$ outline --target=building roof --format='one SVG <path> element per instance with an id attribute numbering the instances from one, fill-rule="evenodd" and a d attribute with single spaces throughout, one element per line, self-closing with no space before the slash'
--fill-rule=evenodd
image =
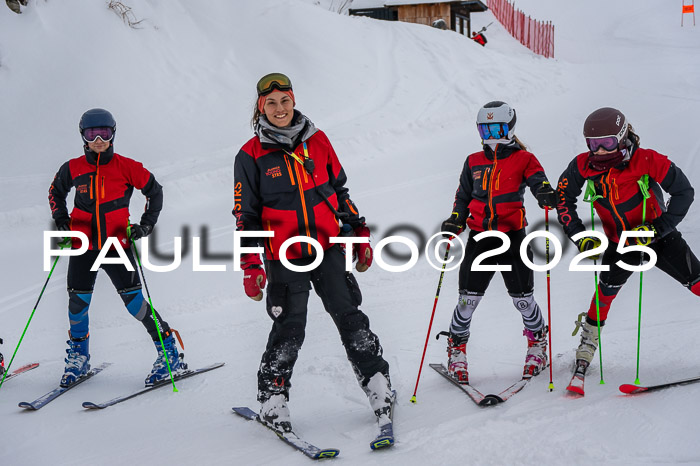
<path id="1" fill-rule="evenodd" d="M 423 4 L 444 3 L 451 3 L 460 1 L 458 0 L 385 0 L 384 3 L 385 6 L 393 6 L 410 5 Z"/>
<path id="2" fill-rule="evenodd" d="M 462 1 L 458 0 L 353 0 L 352 4 L 350 5 L 351 9 L 377 8 L 381 8 L 389 6 L 413 5 L 420 4 L 450 3 L 482 3 L 471 0 Z"/>
<path id="3" fill-rule="evenodd" d="M 350 9 L 355 9 L 376 8 L 383 8 L 385 4 L 385 0 L 353 0 L 350 5 Z"/>

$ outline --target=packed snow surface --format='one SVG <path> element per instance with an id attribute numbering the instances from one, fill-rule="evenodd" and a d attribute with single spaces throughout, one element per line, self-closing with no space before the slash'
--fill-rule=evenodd
<path id="1" fill-rule="evenodd" d="M 232 160 L 252 134 L 250 123 L 257 79 L 268 72 L 285 72 L 293 81 L 297 107 L 328 134 L 348 174 L 351 195 L 372 228 L 374 244 L 389 233 L 419 239 L 409 226 L 430 237 L 450 212 L 464 158 L 481 147 L 473 121 L 481 104 L 502 99 L 517 109 L 516 133 L 543 164 L 553 184 L 573 156 L 585 150 L 581 127 L 586 116 L 600 106 L 614 106 L 624 111 L 646 146 L 669 156 L 700 187 L 700 140 L 697 135 L 700 88 L 700 33 L 687 14 L 682 29 L 680 2 L 518 0 L 517 6 L 533 17 L 556 24 L 555 60 L 536 56 L 508 35 L 497 21 L 488 28 L 486 48 L 453 32 L 418 25 L 345 16 L 328 11 L 333 2 L 305 0 L 123 1 L 141 23 L 132 29 L 102 1 L 30 0 L 22 16 L 0 6 L 0 153 L 2 157 L 0 229 L 4 245 L 0 303 L 1 350 L 8 364 L 47 276 L 43 268 L 43 231 L 52 228 L 46 192 L 61 163 L 82 153 L 77 123 L 85 109 L 107 107 L 117 119 L 116 152 L 143 162 L 164 187 L 165 203 L 152 243 L 163 253 L 172 253 L 174 237 L 207 237 L 209 255 L 232 253 Z M 700 384 L 633 397 L 620 394 L 617 386 L 635 380 L 639 278 L 635 273 L 615 302 L 603 334 L 603 385 L 597 356 L 589 372 L 585 398 L 574 399 L 564 394 L 579 336 L 570 336 L 576 316 L 587 309 L 593 289 L 593 273 L 567 271 L 574 252 L 570 246 L 551 274 L 551 317 L 554 391 L 549 392 L 547 371 L 504 405 L 481 410 L 426 365 L 446 361 L 445 342 L 432 336 L 447 327 L 457 298 L 457 270 L 445 274 L 415 405 L 411 402 L 439 276 L 422 255 L 415 268 L 398 274 L 375 266 L 358 277 L 373 330 L 380 337 L 399 398 L 395 418 L 396 446 L 376 453 L 368 447 L 377 430 L 366 397 L 357 385 L 334 327 L 315 293 L 311 293 L 306 340 L 295 369 L 289 406 L 296 432 L 318 446 L 340 448 L 342 464 L 638 464 L 700 463 L 697 435 Z M 60 259 L 17 354 L 13 367 L 38 360 L 41 367 L 5 384 L 0 391 L 0 454 L 3 465 L 164 464 L 308 464 L 308 460 L 262 428 L 233 415 L 232 405 L 256 408 L 256 372 L 271 324 L 262 303 L 249 300 L 229 258 L 202 260 L 205 265 L 225 265 L 225 272 L 195 272 L 191 247 L 176 272 L 145 272 L 154 306 L 184 338 L 186 359 L 192 368 L 225 361 L 225 367 L 178 383 L 178 393 L 166 388 L 99 412 L 84 412 L 81 401 L 101 402 L 140 388 L 157 354 L 144 329 L 127 313 L 104 272 L 98 277 L 91 313 L 91 363 L 113 362 L 109 369 L 37 412 L 23 412 L 16 403 L 34 399 L 56 386 L 62 373 L 67 328 L 66 259 Z M 658 270 L 644 273 L 640 378 L 645 385 L 700 375 L 698 298 Z M 497 392 L 519 379 L 526 350 L 520 315 L 514 308 L 499 275 L 494 278 L 474 317 L 468 347 L 470 379 L 482 392 Z M 679 228 L 698 254 L 700 207 L 693 205 Z M 543 229 L 543 212 L 526 192 L 530 230 Z M 536 299 L 547 312 L 546 274 L 536 273 Z M 490 12 L 473 14 L 473 29 L 487 25 L 495 18 Z M 132 221 L 138 221 L 144 198 L 137 192 L 132 200 Z M 552 215 L 551 230 L 569 245 Z M 579 212 L 586 218 L 589 207 L 581 202 Z"/>

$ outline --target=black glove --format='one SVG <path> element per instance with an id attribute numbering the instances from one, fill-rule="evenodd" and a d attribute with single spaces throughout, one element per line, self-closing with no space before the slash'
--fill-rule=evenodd
<path id="1" fill-rule="evenodd" d="M 56 221 L 57 229 L 59 231 L 70 231 L 71 227 L 70 224 L 70 220 L 63 220 L 59 221 Z"/>
<path id="2" fill-rule="evenodd" d="M 536 192 L 535 196 L 537 200 L 540 207 L 544 209 L 546 207 L 552 209 L 556 207 L 557 199 L 556 192 L 551 186 L 549 182 L 545 181 L 541 185 Z"/>
<path id="3" fill-rule="evenodd" d="M 441 232 L 447 232 L 451 233 L 455 235 L 459 235 L 464 229 L 464 224 L 458 220 L 458 213 L 453 213 L 450 218 L 444 221 L 441 226 Z M 450 236 L 443 234 L 443 236 L 448 237 Z"/>
<path id="4" fill-rule="evenodd" d="M 142 238 L 147 236 L 151 233 L 153 229 L 152 225 L 145 224 L 141 225 L 137 224 L 130 225 L 130 240 L 135 241 Z"/>
<path id="5" fill-rule="evenodd" d="M 585 252 L 591 250 L 600 246 L 601 242 L 598 238 L 594 237 L 585 237 L 580 239 L 575 243 L 580 252 Z M 598 260 L 601 254 L 596 254 L 598 255 L 588 256 L 589 259 L 594 260 Z"/>

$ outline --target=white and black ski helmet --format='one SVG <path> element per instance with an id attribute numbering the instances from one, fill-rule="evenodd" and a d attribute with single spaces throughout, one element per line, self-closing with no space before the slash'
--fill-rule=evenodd
<path id="1" fill-rule="evenodd" d="M 478 113 L 476 124 L 503 123 L 508 125 L 508 137 L 509 139 L 513 137 L 515 124 L 517 119 L 515 110 L 511 106 L 504 102 L 500 101 L 492 101 L 482 106 Z"/>
<path id="2" fill-rule="evenodd" d="M 629 124 L 624 114 L 620 111 L 614 108 L 608 107 L 604 107 L 596 110 L 589 115 L 584 123 L 583 134 L 586 139 L 591 138 L 600 138 L 613 136 L 617 138 L 620 149 L 626 145 L 629 132 Z"/>

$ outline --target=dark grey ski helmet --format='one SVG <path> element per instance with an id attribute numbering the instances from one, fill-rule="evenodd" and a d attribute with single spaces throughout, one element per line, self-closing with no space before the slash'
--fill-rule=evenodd
<path id="1" fill-rule="evenodd" d="M 84 130 L 88 128 L 104 127 L 108 127 L 112 129 L 113 133 L 116 133 L 116 122 L 111 113 L 104 109 L 98 108 L 94 108 L 85 112 L 82 116 L 79 123 L 79 130 L 82 136 Z"/>

